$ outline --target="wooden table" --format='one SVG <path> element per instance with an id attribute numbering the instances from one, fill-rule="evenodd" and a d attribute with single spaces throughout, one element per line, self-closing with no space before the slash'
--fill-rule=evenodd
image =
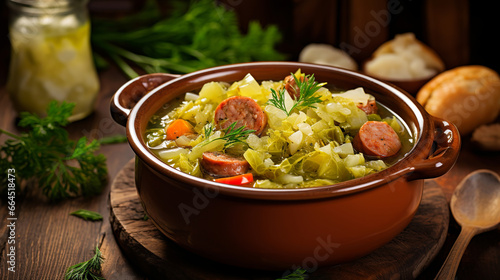
<path id="1" fill-rule="evenodd" d="M 120 279 L 148 279 L 138 270 L 124 256 L 117 244 L 110 227 L 109 216 L 109 194 L 111 182 L 120 170 L 134 155 L 126 143 L 103 146 L 99 151 L 106 156 L 109 175 L 109 183 L 100 195 L 90 198 L 79 198 L 65 201 L 55 204 L 49 203 L 38 191 L 29 191 L 25 197 L 16 197 L 16 273 L 7 271 L 6 243 L 9 232 L 7 226 L 7 205 L 0 201 L 0 279 L 63 279 L 66 268 L 74 264 L 87 260 L 92 257 L 95 246 L 99 245 L 105 259 L 103 267 L 103 275 L 107 280 Z M 109 114 L 109 100 L 114 93 L 127 79 L 115 69 L 109 69 L 100 73 L 101 88 L 96 112 L 84 120 L 71 124 L 68 128 L 72 137 L 76 138 L 84 135 L 94 138 L 125 133 L 125 129 L 114 123 Z M 464 256 L 458 272 L 458 279 L 500 279 L 500 228 L 473 238 Z M 458 162 L 450 172 L 434 181 L 441 185 L 446 196 L 449 201 L 454 188 L 467 173 L 477 169 L 485 168 L 500 172 L 499 153 L 487 154 L 474 152 L 467 138 L 465 138 Z M 434 261 L 421 275 L 418 279 L 432 279 L 439 269 L 459 233 L 460 227 L 451 219 L 448 236 L 442 249 Z M 0 127 L 14 132 L 18 131 L 15 125 L 16 114 L 13 110 L 3 82 L 0 88 Z M 105 217 L 102 222 L 88 222 L 68 214 L 82 208 L 99 212 Z M 0 136 L 0 143 L 6 140 L 5 136 Z"/>

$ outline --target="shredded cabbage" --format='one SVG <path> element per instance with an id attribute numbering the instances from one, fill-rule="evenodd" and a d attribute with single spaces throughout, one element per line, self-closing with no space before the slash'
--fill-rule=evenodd
<path id="1" fill-rule="evenodd" d="M 187 154 L 180 153 L 178 158 L 166 163 L 170 163 L 173 167 L 178 169 L 186 173 L 194 176 L 201 177 L 202 173 L 200 167 L 199 161 L 195 161 L 189 160 Z"/>

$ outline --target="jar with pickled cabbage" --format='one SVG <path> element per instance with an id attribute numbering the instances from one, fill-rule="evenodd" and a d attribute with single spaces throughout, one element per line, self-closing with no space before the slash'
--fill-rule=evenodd
<path id="1" fill-rule="evenodd" d="M 87 9 L 87 0 L 8 0 L 10 11 L 9 32 L 11 44 L 11 57 L 7 89 L 17 111 L 29 111 L 43 116 L 49 103 L 54 100 L 76 103 L 70 121 L 82 119 L 92 113 L 97 95 L 99 91 L 99 81 L 93 61 L 90 43 L 90 22 Z"/>

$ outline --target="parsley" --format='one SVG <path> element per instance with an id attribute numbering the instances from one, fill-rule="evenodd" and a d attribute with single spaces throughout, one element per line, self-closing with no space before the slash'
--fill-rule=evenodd
<path id="1" fill-rule="evenodd" d="M 305 79 L 297 78 L 292 72 L 291 74 L 299 89 L 299 97 L 291 108 L 288 111 L 285 104 L 285 95 L 287 93 L 285 88 L 280 89 L 278 93 L 273 89 L 271 89 L 271 97 L 267 103 L 274 106 L 279 109 L 285 112 L 288 117 L 294 109 L 301 110 L 309 107 L 312 108 L 316 108 L 314 104 L 322 102 L 321 97 L 316 94 L 319 89 L 327 83 L 317 83 L 315 80 L 314 74 L 305 76 Z"/>
<path id="2" fill-rule="evenodd" d="M 89 260 L 69 267 L 66 271 L 64 279 L 67 280 L 104 280 L 104 278 L 100 277 L 102 268 L 102 264 L 104 260 L 98 247 L 96 245 L 94 256 Z"/>
<path id="3" fill-rule="evenodd" d="M 0 148 L 0 167 L 4 170 L 11 168 L 15 168 L 18 181 L 35 179 L 45 195 L 52 201 L 56 201 L 67 198 L 81 195 L 85 196 L 94 195 L 100 193 L 107 178 L 106 157 L 101 154 L 96 155 L 93 153 L 99 149 L 99 144 L 95 139 L 88 144 L 85 136 L 75 142 L 69 139 L 68 133 L 63 127 L 68 124 L 68 118 L 71 114 L 75 105 L 71 103 L 63 103 L 59 105 L 54 101 L 49 104 L 45 118 L 26 112 L 21 113 L 21 119 L 18 125 L 28 130 L 18 135 L 0 129 L 0 134 L 4 134 L 10 137 Z M 3 176 L 0 187 L 5 189 L 7 176 Z"/>
<path id="4" fill-rule="evenodd" d="M 98 221 L 103 220 L 103 219 L 102 215 L 96 212 L 83 209 L 79 209 L 69 214 L 71 215 L 79 217 L 85 220 L 92 221 Z"/>
<path id="5" fill-rule="evenodd" d="M 203 145 L 205 145 L 216 140 L 222 139 L 226 141 L 223 148 L 224 149 L 228 148 L 238 143 L 246 143 L 245 141 L 249 134 L 256 132 L 255 130 L 247 129 L 243 126 L 236 128 L 237 122 L 234 122 L 224 130 L 224 135 L 217 138 L 212 139 L 208 141 Z M 212 133 L 214 129 L 213 125 L 211 123 L 205 126 L 204 133 L 205 139 L 208 139 Z"/>

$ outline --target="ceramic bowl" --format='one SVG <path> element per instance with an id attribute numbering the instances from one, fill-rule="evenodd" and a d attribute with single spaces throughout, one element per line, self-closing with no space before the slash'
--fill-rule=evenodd
<path id="1" fill-rule="evenodd" d="M 424 184 L 423 179 L 443 175 L 454 165 L 459 153 L 460 139 L 456 128 L 450 123 L 428 115 L 413 97 L 399 89 L 375 79 L 356 72 L 328 66 L 289 62 L 257 62 L 223 66 L 197 71 L 186 75 L 152 74 L 141 76 L 126 83 L 116 92 L 111 102 L 111 112 L 114 119 L 126 127 L 128 141 L 136 156 L 136 186 L 143 206 L 148 216 L 163 234 L 184 248 L 207 258 L 230 265 L 256 269 L 275 270 L 289 269 L 294 266 L 308 267 L 332 265 L 353 260 L 368 254 L 391 240 L 409 224 L 420 203 Z M 327 186 L 298 189 L 261 189 L 226 185 L 191 176 L 169 166 L 149 151 L 145 142 L 145 132 L 148 121 L 164 104 L 185 93 L 199 90 L 204 83 L 215 81 L 234 82 L 242 79 L 249 72 L 258 80 L 280 80 L 300 68 L 305 73 L 314 74 L 317 80 L 345 89 L 362 87 L 404 120 L 414 138 L 414 147 L 404 158 L 385 170 L 365 177 Z"/>

